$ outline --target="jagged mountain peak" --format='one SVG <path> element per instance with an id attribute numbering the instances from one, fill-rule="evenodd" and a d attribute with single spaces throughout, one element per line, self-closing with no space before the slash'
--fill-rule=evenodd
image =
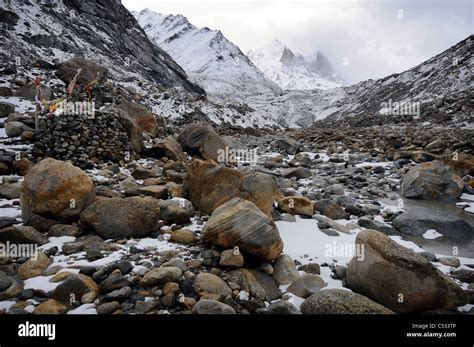
<path id="1" fill-rule="evenodd" d="M 139 23 L 154 42 L 169 53 L 184 69 L 194 81 L 204 87 L 209 94 L 237 94 L 274 93 L 279 90 L 278 86 L 269 80 L 265 76 L 235 44 L 228 40 L 220 30 L 212 30 L 207 27 L 198 28 L 181 15 L 163 15 L 149 10 L 134 13 Z"/>
<path id="2" fill-rule="evenodd" d="M 335 71 L 329 61 L 323 54 L 318 51 L 306 57 L 298 53 L 296 54 L 279 40 L 274 39 L 260 49 L 249 51 L 248 55 L 252 62 L 264 72 L 267 77 L 275 82 L 282 88 L 288 90 L 329 89 L 341 86 L 344 81 Z"/>

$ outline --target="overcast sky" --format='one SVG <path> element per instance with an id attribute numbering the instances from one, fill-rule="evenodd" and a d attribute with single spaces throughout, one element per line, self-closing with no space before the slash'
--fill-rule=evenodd
<path id="1" fill-rule="evenodd" d="M 251 49 L 259 48 L 276 37 L 296 53 L 309 54 L 318 49 L 327 55 L 336 70 L 350 83 L 371 78 L 378 78 L 406 70 L 445 50 L 474 32 L 474 11 L 473 0 L 291 0 L 121 0 L 129 10 L 140 10 L 147 8 L 165 14 L 181 14 L 187 17 L 190 22 L 200 27 L 204 26 L 222 31 L 227 38 L 239 46 L 245 54 Z"/>

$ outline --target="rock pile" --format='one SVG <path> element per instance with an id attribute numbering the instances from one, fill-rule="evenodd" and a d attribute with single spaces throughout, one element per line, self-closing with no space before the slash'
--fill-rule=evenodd
<path id="1" fill-rule="evenodd" d="M 128 135 L 126 130 L 118 119 L 111 113 L 96 111 L 94 116 L 84 115 L 63 115 L 47 119 L 45 122 L 45 130 L 36 134 L 36 140 L 34 144 L 33 153 L 37 158 L 50 157 L 61 160 L 70 160 L 82 168 L 91 168 L 95 164 L 109 162 L 129 161 L 133 153 Z"/>

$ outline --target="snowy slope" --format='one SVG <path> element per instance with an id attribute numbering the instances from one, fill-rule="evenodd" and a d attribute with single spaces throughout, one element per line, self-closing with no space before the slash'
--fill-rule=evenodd
<path id="1" fill-rule="evenodd" d="M 327 58 L 322 53 L 317 51 L 307 57 L 300 55 L 296 55 L 287 47 L 278 40 L 274 40 L 262 48 L 247 53 L 249 57 L 258 68 L 270 79 L 286 90 L 294 90 L 329 89 L 339 87 L 343 84 L 342 78 L 337 75 Z"/>
<path id="2" fill-rule="evenodd" d="M 396 123 L 402 121 L 414 121 L 408 117 L 401 117 L 396 114 L 390 115 L 383 115 L 384 105 L 390 101 L 415 105 L 419 104 L 420 111 L 415 120 L 421 122 L 426 121 L 461 126 L 463 122 L 474 124 L 474 105 L 472 101 L 472 91 L 474 87 L 474 59 L 472 53 L 474 49 L 474 34 L 445 51 L 418 65 L 404 72 L 375 80 L 367 80 L 351 86 L 343 88 L 343 92 L 339 94 L 339 99 L 328 105 L 326 110 L 332 109 L 324 123 L 329 125 L 368 126 L 376 124 Z"/>
<path id="3" fill-rule="evenodd" d="M 186 72 L 192 80 L 199 84 L 210 94 L 224 94 L 237 93 L 241 94 L 270 93 L 277 92 L 279 88 L 265 77 L 241 51 L 236 45 L 231 42 L 219 31 L 211 30 L 207 27 L 199 28 L 193 25 L 183 15 L 163 15 L 147 9 L 133 13 L 141 26 L 152 40 L 174 58 Z"/>
<path id="4" fill-rule="evenodd" d="M 131 78 L 145 80 L 163 88 L 179 88 L 195 94 L 205 94 L 204 90 L 190 82 L 183 69 L 164 51 L 150 41 L 135 19 L 119 0 L 94 0 L 16 1 L 0 0 L 0 29 L 2 30 L 0 44 L 0 59 L 7 64 L 15 60 L 15 65 L 34 66 L 40 58 L 48 63 L 60 63 L 73 57 L 82 56 L 96 61 L 108 68 L 113 78 L 117 80 Z"/>

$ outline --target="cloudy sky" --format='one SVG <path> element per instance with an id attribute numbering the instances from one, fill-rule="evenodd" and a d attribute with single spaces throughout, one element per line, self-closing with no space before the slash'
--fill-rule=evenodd
<path id="1" fill-rule="evenodd" d="M 183 14 L 193 24 L 221 30 L 227 38 L 239 46 L 245 54 L 251 49 L 258 48 L 277 38 L 296 53 L 309 54 L 318 49 L 327 55 L 337 71 L 351 83 L 370 78 L 378 78 L 408 69 L 443 51 L 474 32 L 474 6 L 472 0 L 285 0 L 121 0 L 129 10 L 140 10 L 147 8 L 165 14 Z"/>

